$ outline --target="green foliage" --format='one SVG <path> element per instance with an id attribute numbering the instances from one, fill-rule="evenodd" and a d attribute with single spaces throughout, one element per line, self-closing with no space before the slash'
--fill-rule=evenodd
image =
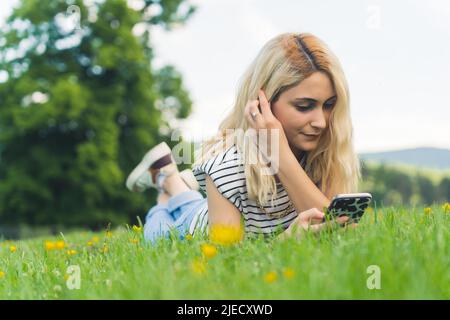
<path id="1" fill-rule="evenodd" d="M 145 213 L 156 195 L 152 190 L 145 196 L 130 193 L 124 186 L 125 177 L 153 144 L 170 140 L 173 125 L 169 122 L 176 118 L 186 118 L 191 110 L 191 101 L 184 87 L 181 75 L 170 65 L 157 70 L 152 69 L 151 25 L 160 25 L 168 29 L 185 21 L 194 11 L 184 0 L 146 1 L 144 8 L 130 9 L 125 0 L 98 1 L 88 7 L 81 1 L 67 1 L 59 0 L 45 1 L 23 0 L 18 8 L 14 10 L 0 36 L 0 69 L 7 72 L 8 80 L 0 85 L 0 220 L 2 224 L 16 224 L 24 222 L 31 225 L 55 225 L 101 227 L 109 223 L 123 223 Z M 67 28 L 66 12 L 70 4 L 76 4 L 80 9 L 80 29 Z M 160 13 L 150 19 L 144 13 L 149 6 L 160 6 Z M 147 30 L 139 35 L 132 34 L 133 26 L 144 24 Z"/>
<path id="2" fill-rule="evenodd" d="M 439 184 L 438 188 L 439 192 L 439 195 L 440 199 L 450 199 L 450 178 L 446 177 L 444 177 Z"/>
<path id="3" fill-rule="evenodd" d="M 386 205 L 397 205 L 401 204 L 408 205 L 430 205 L 434 203 L 447 202 L 450 200 L 450 179 L 443 172 L 439 178 L 435 171 L 429 176 L 426 170 L 417 170 L 413 171 L 409 168 L 405 170 L 397 166 L 369 163 L 362 161 L 362 182 L 359 189 L 364 191 L 372 193 L 374 199 L 378 204 L 382 203 Z"/>

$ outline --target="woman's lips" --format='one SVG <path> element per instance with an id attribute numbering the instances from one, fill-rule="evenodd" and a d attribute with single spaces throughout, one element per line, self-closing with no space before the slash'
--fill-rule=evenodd
<path id="1" fill-rule="evenodd" d="M 318 138 L 320 136 L 318 135 L 309 135 L 302 133 L 300 134 L 304 135 L 307 139 L 313 140 Z"/>

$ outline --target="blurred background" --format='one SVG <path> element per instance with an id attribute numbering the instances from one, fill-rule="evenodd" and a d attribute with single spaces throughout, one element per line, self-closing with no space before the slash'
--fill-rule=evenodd
<path id="1" fill-rule="evenodd" d="M 439 204 L 450 200 L 450 103 L 448 98 L 450 65 L 450 4 L 446 1 L 384 1 L 380 0 L 314 1 L 218 0 L 214 1 L 162 0 L 1 0 L 0 9 L 0 237 L 18 238 L 82 228 L 97 229 L 135 223 L 155 204 L 155 189 L 139 195 L 129 192 L 124 185 L 127 175 L 151 146 L 165 140 L 171 147 L 179 143 L 171 135 L 180 131 L 184 147 L 179 156 L 191 156 L 202 140 L 214 135 L 221 120 L 232 106 L 239 78 L 261 48 L 271 38 L 283 32 L 311 32 L 325 41 L 340 60 L 349 83 L 355 147 L 362 161 L 363 175 L 360 192 L 371 192 L 377 205 L 413 206 Z M 187 163 L 179 165 L 180 170 L 191 166 Z"/>

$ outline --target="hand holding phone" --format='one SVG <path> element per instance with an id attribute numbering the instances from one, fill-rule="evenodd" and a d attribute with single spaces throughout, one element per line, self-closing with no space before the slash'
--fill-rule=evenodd
<path id="1" fill-rule="evenodd" d="M 351 194 L 339 194 L 334 197 L 333 198 L 329 207 L 325 211 L 325 216 L 322 222 L 325 222 L 327 216 L 333 218 L 339 217 L 345 215 L 349 217 L 349 220 L 345 223 L 349 224 L 354 223 L 358 223 L 360 219 L 363 215 L 365 210 L 368 206 L 372 199 L 372 195 L 369 193 L 355 193 Z"/>

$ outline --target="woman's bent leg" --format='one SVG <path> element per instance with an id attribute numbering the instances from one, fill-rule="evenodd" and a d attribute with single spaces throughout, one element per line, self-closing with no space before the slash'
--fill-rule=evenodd
<path id="1" fill-rule="evenodd" d="M 167 204 L 168 209 L 172 216 L 174 220 L 177 220 L 196 203 L 200 200 L 204 199 L 201 193 L 197 191 L 193 190 L 189 190 L 178 194 L 174 196 L 170 197 L 170 198 Z"/>
<path id="2" fill-rule="evenodd" d="M 175 229 L 182 233 L 180 238 L 184 238 L 185 234 L 194 213 L 195 208 L 199 205 L 200 202 L 205 201 L 201 193 L 197 191 L 191 190 L 189 191 L 183 192 L 169 198 L 167 204 L 159 203 L 156 206 L 152 207 L 147 215 L 144 227 L 144 238 L 153 243 L 160 237 L 169 238 L 171 230 Z"/>
<path id="3" fill-rule="evenodd" d="M 146 217 L 144 227 L 144 239 L 153 243 L 155 242 L 157 238 L 163 237 L 168 238 L 170 233 L 169 232 L 173 225 L 175 221 L 169 211 L 167 205 L 160 203 L 150 209 Z"/>
<path id="4" fill-rule="evenodd" d="M 189 230 L 190 225 L 198 209 L 206 199 L 197 191 L 191 190 L 170 198 L 168 204 L 168 208 L 171 214 L 175 221 L 174 224 L 174 228 L 177 232 L 180 239 L 184 239 L 187 234 Z"/>

